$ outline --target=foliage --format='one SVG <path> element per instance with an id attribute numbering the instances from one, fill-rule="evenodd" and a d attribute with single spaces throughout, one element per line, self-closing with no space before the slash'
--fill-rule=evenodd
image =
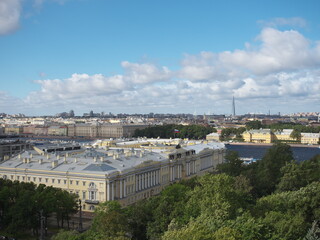
<path id="1" fill-rule="evenodd" d="M 315 127 L 311 126 L 307 126 L 297 123 L 275 123 L 273 124 L 267 125 L 263 125 L 262 128 L 268 128 L 274 130 L 274 131 L 286 129 L 292 129 L 297 130 L 295 131 L 302 133 L 300 132 L 313 133 L 319 133 L 320 131 L 320 126 Z"/>
<path id="2" fill-rule="evenodd" d="M 301 139 L 301 132 L 299 130 L 295 129 L 294 128 L 290 135 L 290 137 L 298 141 Z"/>
<path id="3" fill-rule="evenodd" d="M 250 121 L 245 123 L 247 131 L 248 130 L 254 129 L 258 129 L 262 128 L 262 124 L 261 121 L 257 120 L 253 120 L 255 121 Z"/>
<path id="4" fill-rule="evenodd" d="M 319 219 L 320 215 L 319 207 L 320 207 L 320 182 L 314 182 L 296 191 L 278 193 L 269 195 L 258 200 L 254 210 L 255 215 L 264 217 L 264 222 L 271 227 L 278 235 L 285 239 L 301 239 L 305 234 L 313 221 Z"/>
<path id="5" fill-rule="evenodd" d="M 246 129 L 243 127 L 238 128 L 234 128 L 230 127 L 231 128 L 226 128 L 222 129 L 220 137 L 220 140 L 223 141 L 230 140 L 233 135 L 235 136 L 234 139 L 239 140 L 243 140 L 242 135 L 242 134 Z"/>
<path id="6" fill-rule="evenodd" d="M 110 239 L 131 239 L 127 236 L 128 230 L 128 226 L 127 219 L 125 213 L 120 204 L 116 201 L 109 201 L 101 204 L 96 209 L 95 213 L 95 217 L 91 228 L 88 232 L 86 236 L 87 239 L 94 239 L 99 240 Z"/>
<path id="7" fill-rule="evenodd" d="M 278 192 L 286 191 L 290 191 L 297 190 L 308 185 L 309 184 L 316 181 L 319 181 L 320 171 L 320 156 L 319 154 L 308 160 L 304 161 L 300 163 L 292 162 L 286 165 L 281 169 L 282 175 L 281 179 L 277 187 Z"/>
<path id="8" fill-rule="evenodd" d="M 251 182 L 255 188 L 256 194 L 259 196 L 270 194 L 274 191 L 282 176 L 280 169 L 288 163 L 292 162 L 294 160 L 291 148 L 288 144 L 276 143 L 272 147 L 268 149 L 265 155 L 261 160 L 257 162 L 253 181 Z"/>
<path id="9" fill-rule="evenodd" d="M 45 218 L 44 224 L 46 229 L 47 220 L 54 212 L 60 221 L 69 220 L 69 215 L 75 213 L 77 210 L 76 196 L 69 193 L 63 190 L 51 187 L 48 187 L 42 184 L 37 186 L 33 183 L 20 182 L 16 181 L 13 182 L 9 180 L 0 179 L 0 220 L 2 229 L 3 229 L 15 236 L 28 230 L 33 230 L 34 235 L 37 235 L 40 224 L 40 210 Z"/>
<path id="10" fill-rule="evenodd" d="M 234 151 L 228 151 L 225 157 L 225 163 L 220 164 L 217 166 L 217 170 L 222 173 L 225 173 L 231 176 L 236 176 L 240 175 L 243 166 L 243 162 L 240 160 L 238 152 Z"/>
<path id="11" fill-rule="evenodd" d="M 185 205 L 188 199 L 188 194 L 191 189 L 185 185 L 179 184 L 173 184 L 162 191 L 160 196 L 153 199 L 149 201 L 149 205 L 153 210 L 153 214 L 152 221 L 148 223 L 147 230 L 147 234 L 150 239 L 156 239 L 160 237 L 168 228 L 169 223 L 175 218 L 179 224 L 184 224 L 189 221 L 189 217 L 185 213 Z"/>
<path id="12" fill-rule="evenodd" d="M 184 125 L 166 124 L 168 125 L 157 126 L 153 126 L 143 129 L 137 129 L 134 134 L 134 137 L 138 137 L 157 138 L 157 137 L 164 138 L 179 138 L 200 139 L 205 139 L 207 134 L 214 132 L 216 132 L 216 129 L 212 127 L 208 126 L 196 125 Z M 176 134 L 175 130 L 180 130 Z"/>
<path id="13" fill-rule="evenodd" d="M 318 225 L 318 222 L 316 221 L 314 221 L 311 228 L 309 230 L 307 234 L 304 239 L 305 240 L 320 240 L 320 229 Z"/>

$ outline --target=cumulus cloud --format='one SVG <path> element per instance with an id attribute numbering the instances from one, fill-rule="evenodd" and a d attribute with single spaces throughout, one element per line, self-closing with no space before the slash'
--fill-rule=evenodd
<path id="1" fill-rule="evenodd" d="M 298 32 L 293 30 L 287 31 L 281 31 L 271 28 L 264 28 L 258 38 L 261 42 L 261 47 L 257 50 L 236 50 L 232 52 L 228 51 L 220 54 L 220 60 L 226 65 L 236 68 L 242 68 L 247 70 L 254 74 L 261 74 L 263 75 L 275 72 L 293 70 L 297 70 L 303 68 L 314 67 L 319 65 L 320 56 L 318 51 L 319 47 L 319 42 L 314 46 L 302 35 Z"/>
<path id="2" fill-rule="evenodd" d="M 241 111 L 248 112 L 261 109 L 279 111 L 292 107 L 295 111 L 299 106 L 302 110 L 307 106 L 319 106 L 320 100 L 320 42 L 314 42 L 306 38 L 298 31 L 290 30 L 281 31 L 267 26 L 261 31 L 253 45 L 248 44 L 242 49 L 215 53 L 203 51 L 195 55 L 185 55 L 181 61 L 181 68 L 173 71 L 166 67 L 148 63 L 136 63 L 123 61 L 121 65 L 125 73 L 121 75 L 107 76 L 100 74 L 73 74 L 70 78 L 60 79 L 37 80 L 36 83 L 40 85 L 40 90 L 32 93 L 24 100 L 27 105 L 37 108 L 64 109 L 76 109 L 77 105 L 84 109 L 99 109 L 103 111 L 118 111 L 163 112 L 167 111 L 178 112 L 192 112 L 196 109 L 209 109 L 213 112 L 229 113 L 225 105 L 231 106 L 231 99 L 233 94 L 242 107 Z M 257 109 L 252 109 L 254 104 Z"/>
<path id="3" fill-rule="evenodd" d="M 18 29 L 19 25 L 19 21 L 21 13 L 21 4 L 20 0 L 1 0 L 0 3 L 0 35 L 3 35 L 8 34 Z"/>
<path id="4" fill-rule="evenodd" d="M 127 61 L 122 61 L 121 66 L 125 69 L 126 77 L 127 79 L 132 82 L 138 84 L 144 84 L 154 82 L 165 81 L 169 80 L 171 76 L 171 72 L 170 71 L 167 67 L 163 67 L 159 68 L 156 66 L 152 64 L 146 63 L 141 64 L 135 63 L 131 63 Z"/>

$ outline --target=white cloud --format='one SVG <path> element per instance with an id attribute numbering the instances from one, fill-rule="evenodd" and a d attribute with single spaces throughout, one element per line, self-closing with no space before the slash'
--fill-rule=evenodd
<path id="1" fill-rule="evenodd" d="M 307 21 L 304 19 L 300 17 L 294 17 L 290 18 L 274 18 L 268 21 L 264 20 L 261 20 L 257 22 L 264 27 L 270 27 L 274 28 L 282 26 L 292 26 L 296 27 L 305 28 L 307 25 Z"/>
<path id="2" fill-rule="evenodd" d="M 262 42 L 261 47 L 257 50 L 236 50 L 233 52 L 224 52 L 220 54 L 220 60 L 226 65 L 236 68 L 242 68 L 249 71 L 254 74 L 259 74 L 263 75 L 275 72 L 292 70 L 296 70 L 304 68 L 319 66 L 320 55 L 318 50 L 319 48 L 319 43 L 317 43 L 315 47 L 303 36 L 299 32 L 291 30 L 289 31 L 281 31 L 271 28 L 264 28 L 258 38 Z"/>
<path id="3" fill-rule="evenodd" d="M 107 76 L 100 74 L 74 74 L 70 77 L 65 79 L 51 79 L 34 81 L 42 88 L 30 94 L 24 101 L 29 108 L 50 110 L 57 112 L 67 109 L 73 109 L 84 112 L 92 109 L 101 111 L 128 112 L 183 112 L 206 111 L 225 113 L 231 112 L 231 97 L 235 96 L 242 112 L 249 112 L 261 109 L 276 111 L 283 109 L 294 111 L 305 106 L 313 109 L 320 104 L 320 43 L 310 41 L 297 31 L 282 31 L 269 27 L 263 29 L 254 44 L 249 43 L 242 49 L 217 53 L 204 51 L 196 55 L 185 55 L 181 62 L 181 68 L 175 71 L 171 71 L 168 67 L 155 65 L 150 63 L 135 63 L 123 61 L 121 65 L 125 73 L 121 75 Z"/>
<path id="4" fill-rule="evenodd" d="M 136 84 L 144 84 L 148 83 L 166 81 L 170 79 L 171 75 L 171 74 L 170 70 L 166 67 L 161 67 L 160 69 L 156 66 L 152 64 L 146 63 L 141 64 L 135 63 L 131 63 L 127 61 L 123 61 L 121 64 L 122 66 L 125 70 L 125 77 L 130 81 Z"/>
<path id="5" fill-rule="evenodd" d="M 0 3 L 0 35 L 3 35 L 8 34 L 16 30 L 19 26 L 19 22 L 21 11 L 21 4 L 20 0 L 1 0 Z"/>

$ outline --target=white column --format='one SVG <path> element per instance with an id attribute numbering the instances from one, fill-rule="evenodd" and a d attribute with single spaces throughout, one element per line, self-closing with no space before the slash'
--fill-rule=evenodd
<path id="1" fill-rule="evenodd" d="M 111 183 L 107 182 L 107 201 L 110 201 L 111 200 L 110 195 L 110 184 Z"/>
<path id="2" fill-rule="evenodd" d="M 136 179 L 135 183 L 136 181 L 135 190 L 138 191 L 139 190 L 139 186 L 138 175 L 135 175 L 135 181 Z"/>
<path id="3" fill-rule="evenodd" d="M 155 184 L 155 171 L 153 171 L 152 174 L 152 186 L 156 185 Z"/>
<path id="4" fill-rule="evenodd" d="M 122 181 L 124 181 L 120 179 L 120 199 L 122 199 L 123 186 Z"/>
<path id="5" fill-rule="evenodd" d="M 114 200 L 114 182 L 112 182 L 111 185 L 111 200 Z"/>
<path id="6" fill-rule="evenodd" d="M 142 188 L 142 178 L 141 174 L 138 175 L 139 179 L 139 192 Z"/>
<path id="7" fill-rule="evenodd" d="M 126 197 L 126 180 L 123 180 L 124 189 L 124 193 L 123 194 L 125 199 Z"/>
<path id="8" fill-rule="evenodd" d="M 151 175 L 149 171 L 148 176 L 148 189 L 151 185 Z"/>
<path id="9" fill-rule="evenodd" d="M 187 176 L 189 176 L 189 167 L 190 163 L 187 163 Z"/>
<path id="10" fill-rule="evenodd" d="M 147 177 L 147 173 L 144 173 L 144 189 L 148 188 L 147 187 L 147 181 L 148 181 Z"/>

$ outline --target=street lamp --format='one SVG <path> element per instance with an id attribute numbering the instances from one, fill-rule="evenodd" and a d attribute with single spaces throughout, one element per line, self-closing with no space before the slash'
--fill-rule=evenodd
<path id="1" fill-rule="evenodd" d="M 81 200 L 80 199 L 78 200 L 79 204 L 79 232 L 82 232 L 83 228 L 82 221 L 82 209 Z"/>

